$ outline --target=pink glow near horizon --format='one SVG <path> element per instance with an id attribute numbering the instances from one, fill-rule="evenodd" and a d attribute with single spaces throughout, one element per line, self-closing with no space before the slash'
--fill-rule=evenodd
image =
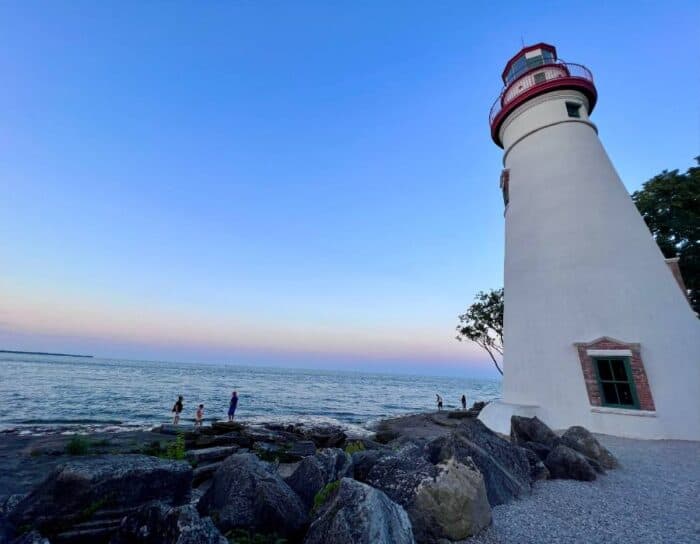
<path id="1" fill-rule="evenodd" d="M 140 345 L 153 347 L 168 346 L 224 352 L 234 350 L 281 355 L 303 355 L 399 361 L 431 361 L 446 367 L 464 367 L 468 361 L 470 367 L 488 367 L 489 363 L 478 364 L 485 358 L 475 344 L 456 342 L 449 327 L 444 330 L 409 327 L 404 329 L 367 327 L 350 327 L 335 323 L 287 323 L 283 326 L 260 319 L 245 320 L 231 316 L 194 316 L 181 312 L 166 312 L 152 308 L 111 305 L 94 301 L 65 299 L 58 296 L 21 294 L 4 292 L 0 316 L 2 328 L 20 334 L 27 340 L 35 336 L 71 337 L 73 341 L 72 345 L 80 344 L 81 339 L 92 345 L 96 342 Z"/>

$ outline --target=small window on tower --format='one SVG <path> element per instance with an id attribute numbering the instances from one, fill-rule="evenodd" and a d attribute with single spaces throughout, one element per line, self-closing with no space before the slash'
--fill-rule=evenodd
<path id="1" fill-rule="evenodd" d="M 509 199 L 509 169 L 503 169 L 500 180 L 500 188 L 502 189 L 502 193 L 504 202 L 504 206 L 508 207 Z"/>
<path id="2" fill-rule="evenodd" d="M 568 116 L 574 118 L 580 118 L 581 116 L 580 112 L 581 104 L 579 103 L 570 102 L 566 102 L 566 105 Z"/>
<path id="3" fill-rule="evenodd" d="M 534 82 L 538 84 L 543 82 L 546 81 L 546 76 L 544 72 L 539 72 L 534 75 Z"/>

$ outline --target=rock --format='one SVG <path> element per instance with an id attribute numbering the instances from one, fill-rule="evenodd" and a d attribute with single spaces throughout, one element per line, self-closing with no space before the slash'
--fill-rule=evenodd
<path id="1" fill-rule="evenodd" d="M 312 505 L 316 494 L 326 485 L 341 478 L 352 475 L 352 461 L 350 456 L 340 449 L 332 448 L 322 450 L 314 456 L 304 458 L 291 476 L 285 479 L 286 483 L 296 492 L 309 509 Z"/>
<path id="2" fill-rule="evenodd" d="M 386 494 L 367 485 L 348 478 L 343 478 L 337 490 L 320 509 L 307 534 L 304 544 L 413 544 L 414 540 L 410 521 L 404 509 L 388 498 Z"/>
<path id="3" fill-rule="evenodd" d="M 153 502 L 142 507 L 136 512 L 124 518 L 118 530 L 112 538 L 109 544 L 228 544 L 227 540 L 215 526 L 210 518 L 201 518 L 196 509 L 190 505 L 178 507 L 172 507 L 160 502 Z"/>
<path id="4" fill-rule="evenodd" d="M 520 446 L 533 452 L 538 456 L 540 460 L 544 461 L 552 450 L 552 448 L 546 445 L 530 441 L 526 441 L 519 444 Z"/>
<path id="5" fill-rule="evenodd" d="M 559 438 L 549 427 L 536 417 L 529 418 L 515 415 L 511 417 L 511 443 L 519 445 L 525 442 L 533 442 L 543 444 L 551 448 L 556 447 L 560 442 Z"/>
<path id="6" fill-rule="evenodd" d="M 483 478 L 470 459 L 464 463 L 449 459 L 434 465 L 422 456 L 422 448 L 415 444 L 406 443 L 396 452 L 379 459 L 366 477 L 369 484 L 385 492 L 389 498 L 405 508 L 411 521 L 416 541 L 420 543 L 435 543 L 442 539 L 460 540 L 475 534 L 491 522 L 491 513 Z"/>
<path id="7" fill-rule="evenodd" d="M 202 466 L 197 466 L 193 471 L 193 479 L 192 486 L 199 486 L 203 482 L 211 478 L 223 461 L 220 461 L 212 463 L 206 464 Z"/>
<path id="8" fill-rule="evenodd" d="M 7 544 L 11 542 L 15 535 L 15 530 L 14 526 L 7 518 L 4 514 L 0 513 L 0 544 Z"/>
<path id="9" fill-rule="evenodd" d="M 201 435 L 192 443 L 191 448 L 194 449 L 201 449 L 222 446 L 237 446 L 247 448 L 252 447 L 252 440 L 238 432 L 231 432 L 231 433 L 216 435 Z"/>
<path id="10" fill-rule="evenodd" d="M 373 449 L 371 450 L 365 450 L 356 452 L 352 454 L 353 477 L 357 480 L 366 483 L 368 475 L 374 465 L 383 457 L 389 453 L 387 451 L 378 449 Z"/>
<path id="11" fill-rule="evenodd" d="M 318 427 L 310 429 L 304 431 L 304 436 L 305 438 L 314 442 L 317 448 L 344 448 L 347 439 L 347 435 L 340 427 L 328 426 L 326 427 Z"/>
<path id="12" fill-rule="evenodd" d="M 275 532 L 285 538 L 295 538 L 299 536 L 307 522 L 306 510 L 301 500 L 281 478 L 270 464 L 263 462 L 253 454 L 240 453 L 228 457 L 216 471 L 211 481 L 211 486 L 197 504 L 201 515 L 210 515 L 219 529 L 224 533 L 236 529 L 250 530 L 265 533 Z"/>
<path id="13" fill-rule="evenodd" d="M 549 471 L 543 461 L 535 452 L 529 449 L 523 448 L 527 455 L 530 466 L 530 478 L 532 482 L 536 481 L 549 479 L 550 475 Z"/>
<path id="14" fill-rule="evenodd" d="M 379 427 L 375 434 L 375 441 L 381 444 L 386 444 L 398 438 L 401 434 L 396 430 L 388 428 L 383 428 Z"/>
<path id="15" fill-rule="evenodd" d="M 19 537 L 12 541 L 12 544 L 50 544 L 50 540 L 43 536 L 36 530 L 33 530 Z"/>
<path id="16" fill-rule="evenodd" d="M 239 449 L 236 445 L 231 446 L 220 446 L 208 448 L 186 451 L 186 459 L 191 462 L 193 462 L 198 465 L 202 463 L 220 461 L 233 454 Z"/>
<path id="17" fill-rule="evenodd" d="M 309 440 L 310 441 L 300 441 L 293 443 L 291 447 L 285 452 L 287 459 L 301 460 L 302 458 L 312 456 L 316 454 L 316 447 L 314 442 Z"/>
<path id="18" fill-rule="evenodd" d="M 553 449 L 544 462 L 550 472 L 551 478 L 570 479 L 588 481 L 592 481 L 596 479 L 596 472 L 583 455 L 576 451 L 564 445 L 560 445 Z"/>
<path id="19" fill-rule="evenodd" d="M 588 458 L 598 462 L 604 469 L 612 469 L 618 467 L 618 462 L 611 452 L 601 445 L 595 437 L 586 429 L 580 426 L 572 426 L 564 433 L 561 438 L 563 444 L 579 452 Z"/>
<path id="20" fill-rule="evenodd" d="M 233 421 L 232 422 L 226 421 L 219 421 L 211 423 L 211 428 L 215 434 L 227 434 L 233 431 L 240 431 L 244 429 L 244 427 L 241 423 Z"/>
<path id="21" fill-rule="evenodd" d="M 421 522 L 417 520 L 416 515 L 412 518 L 414 526 L 423 524 L 427 538 L 420 540 L 426 542 L 439 542 L 442 538 L 452 541 L 461 540 L 478 533 L 491 524 L 491 512 L 483 477 L 471 462 L 468 466 L 451 459 L 445 463 L 438 465 L 440 471 L 434 480 L 425 482 L 418 490 L 412 512 L 420 513 Z M 416 530 L 416 536 L 420 531 Z"/>
<path id="22" fill-rule="evenodd" d="M 451 434 L 435 439 L 426 445 L 426 450 L 431 461 L 435 463 L 454 457 L 458 461 L 467 465 L 471 459 L 483 476 L 491 506 L 495 506 L 530 492 L 530 465 L 527 455 L 523 449 L 508 442 L 490 430 L 478 419 L 464 420 Z"/>
<path id="23" fill-rule="evenodd" d="M 5 514 L 3 515 L 9 516 L 10 514 L 16 507 L 26 496 L 26 494 L 14 494 L 6 497 L 0 504 L 0 515 Z"/>
<path id="24" fill-rule="evenodd" d="M 31 525 L 50 537 L 58 533 L 77 531 L 91 531 L 101 535 L 109 532 L 125 510 L 136 508 L 149 501 L 161 499 L 175 505 L 185 504 L 190 500 L 192 469 L 187 463 L 160 459 L 142 455 L 103 455 L 77 458 L 57 468 L 27 496 L 18 503 L 10 515 L 10 520 L 18 527 Z"/>

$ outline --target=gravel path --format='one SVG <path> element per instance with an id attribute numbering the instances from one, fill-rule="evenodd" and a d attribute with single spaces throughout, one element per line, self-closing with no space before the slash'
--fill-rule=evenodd
<path id="1" fill-rule="evenodd" d="M 466 540 L 463 544 L 596 543 L 623 543 L 628 544 L 667 543 L 680 544 L 700 543 L 700 442 L 668 441 L 645 441 L 603 436 L 596 436 L 617 457 L 622 466 L 591 482 L 554 480 L 537 483 L 531 496 L 493 508 L 494 525 L 476 537 Z"/>

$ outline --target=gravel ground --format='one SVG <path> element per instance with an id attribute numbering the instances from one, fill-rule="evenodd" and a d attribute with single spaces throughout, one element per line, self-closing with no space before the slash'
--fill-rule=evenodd
<path id="1" fill-rule="evenodd" d="M 554 480 L 536 483 L 531 496 L 493 508 L 494 523 L 490 528 L 473 538 L 466 540 L 464 544 L 584 543 L 588 544 L 607 543 L 645 544 L 650 543 L 700 543 L 700 442 L 670 441 L 645 441 L 603 436 L 596 436 L 620 461 L 622 467 L 610 471 L 593 482 Z"/>

